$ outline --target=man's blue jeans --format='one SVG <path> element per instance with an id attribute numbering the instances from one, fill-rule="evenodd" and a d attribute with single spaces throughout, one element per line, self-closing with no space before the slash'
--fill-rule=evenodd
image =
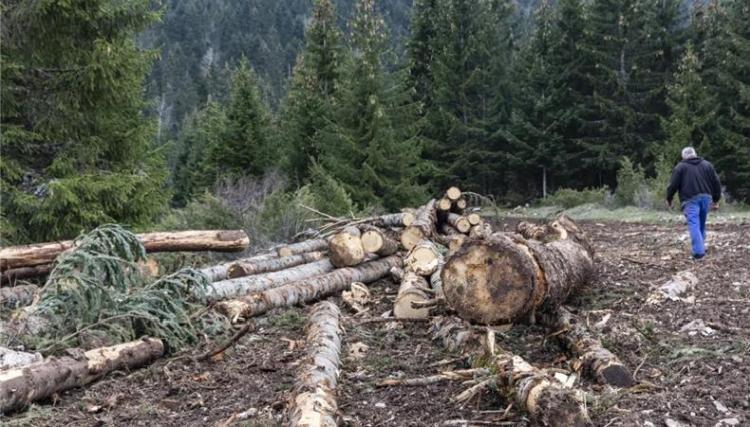
<path id="1" fill-rule="evenodd" d="M 699 195 L 692 198 L 683 204 L 683 211 L 686 218 L 692 245 L 692 253 L 694 257 L 699 258 L 705 256 L 705 246 L 704 246 L 706 234 L 705 227 L 706 221 L 712 200 L 710 195 Z"/>

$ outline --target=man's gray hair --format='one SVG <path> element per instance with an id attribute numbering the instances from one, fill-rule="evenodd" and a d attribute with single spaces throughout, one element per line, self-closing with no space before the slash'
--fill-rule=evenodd
<path id="1" fill-rule="evenodd" d="M 684 147 L 681 153 L 683 161 L 684 160 L 697 157 L 697 155 L 696 150 L 692 147 Z"/>

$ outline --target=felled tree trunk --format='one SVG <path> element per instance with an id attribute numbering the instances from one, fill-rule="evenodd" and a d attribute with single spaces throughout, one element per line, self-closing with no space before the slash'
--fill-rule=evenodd
<path id="1" fill-rule="evenodd" d="M 592 255 L 583 245 L 571 239 L 558 240 L 545 244 L 507 234 L 497 233 L 484 240 L 470 240 L 446 261 L 442 277 L 447 302 L 463 318 L 484 324 L 503 323 L 514 323 L 533 314 L 540 309 L 555 309 L 578 287 L 590 281 L 594 271 Z"/>
<path id="2" fill-rule="evenodd" d="M 309 263 L 321 260 L 327 256 L 324 252 L 315 251 L 292 256 L 250 261 L 239 261 L 234 263 L 228 267 L 227 277 L 230 279 L 249 276 L 263 273 L 274 272 Z"/>
<path id="3" fill-rule="evenodd" d="M 198 251 L 235 252 L 245 250 L 249 244 L 249 238 L 243 230 L 214 230 L 198 231 L 192 230 L 190 231 L 145 233 L 137 235 L 147 252 Z M 72 240 L 67 241 L 44 243 L 10 247 L 0 249 L 0 266 L 2 270 L 41 265 L 52 263 L 58 255 L 74 247 L 76 243 Z"/>
<path id="4" fill-rule="evenodd" d="M 253 262 L 269 260 L 279 258 L 275 250 L 274 252 L 261 254 L 250 257 L 224 263 L 200 269 L 199 271 L 204 274 L 208 278 L 210 282 L 214 282 L 227 279 L 228 277 L 229 268 L 233 265 L 240 262 Z"/>
<path id="5" fill-rule="evenodd" d="M 331 237 L 328 247 L 331 263 L 336 267 L 348 267 L 357 265 L 363 262 L 365 258 L 365 251 L 362 243 L 360 230 L 356 227 L 350 226 Z"/>
<path id="6" fill-rule="evenodd" d="M 438 266 L 435 270 L 430 276 L 430 285 L 433 290 L 435 294 L 435 298 L 440 299 L 445 299 L 442 280 L 441 276 L 444 265 L 444 261 L 441 256 L 439 261 Z"/>
<path id="7" fill-rule="evenodd" d="M 316 262 L 301 265 L 284 270 L 257 275 L 224 280 L 218 282 L 214 282 L 208 293 L 208 300 L 214 301 L 246 295 L 255 292 L 260 292 L 274 287 L 324 274 L 333 270 L 334 268 L 329 259 L 323 259 Z"/>
<path id="8" fill-rule="evenodd" d="M 20 286 L 0 288 L 0 306 L 7 308 L 15 308 L 25 306 L 31 304 L 35 296 L 39 289 L 39 287 L 34 285 L 18 285 Z"/>
<path id="9" fill-rule="evenodd" d="M 430 276 L 436 270 L 441 259 L 441 255 L 435 244 L 428 240 L 423 240 L 416 245 L 408 254 L 405 259 L 405 264 L 407 268 L 422 276 Z"/>
<path id="10" fill-rule="evenodd" d="M 596 339 L 587 327 L 572 313 L 563 307 L 559 307 L 555 313 L 549 313 L 542 317 L 544 323 L 555 331 L 555 337 L 561 341 L 569 351 L 575 355 L 579 360 L 576 366 L 576 370 L 602 384 L 608 384 L 618 387 L 629 387 L 634 384 L 634 380 L 629 370 L 619 358 L 603 346 L 600 340 Z"/>
<path id="11" fill-rule="evenodd" d="M 392 267 L 401 267 L 402 263 L 401 257 L 393 255 L 389 257 L 367 262 L 354 267 L 342 268 L 320 276 L 284 285 L 238 299 L 219 302 L 215 306 L 217 310 L 235 321 L 241 317 L 247 318 L 264 313 L 274 308 L 310 302 L 325 297 L 336 294 L 348 289 L 352 282 L 370 283 L 388 275 Z"/>
<path id="12" fill-rule="evenodd" d="M 68 389 L 86 385 L 102 377 L 109 372 L 120 369 L 131 369 L 150 363 L 163 355 L 164 347 L 161 340 L 148 338 L 144 338 L 140 340 L 114 346 L 95 349 L 72 356 L 54 357 L 22 367 L 0 373 L 0 413 L 5 413 L 22 408 L 31 403 Z"/>
<path id="13" fill-rule="evenodd" d="M 278 249 L 278 256 L 283 257 L 309 252 L 320 251 L 324 251 L 328 249 L 328 241 L 324 239 L 314 239 L 284 246 Z"/>
<path id="14" fill-rule="evenodd" d="M 435 200 L 433 199 L 420 209 L 413 223 L 402 232 L 401 237 L 401 244 L 406 250 L 410 250 L 421 241 L 430 237 L 434 233 L 436 220 L 436 213 Z"/>
<path id="15" fill-rule="evenodd" d="M 391 255 L 397 252 L 399 248 L 399 243 L 386 235 L 383 231 L 376 229 L 370 229 L 362 233 L 361 240 L 363 248 L 367 253 L 373 253 L 382 257 Z"/>
<path id="16" fill-rule="evenodd" d="M 328 301 L 324 301 L 315 305 L 311 311 L 306 328 L 306 357 L 303 359 L 294 390 L 295 396 L 292 400 L 288 418 L 290 426 L 309 427 L 317 426 L 324 427 L 335 427 L 337 406 L 335 392 L 339 372 L 341 340 L 341 328 L 339 324 L 340 311 L 336 305 Z"/>
<path id="17" fill-rule="evenodd" d="M 423 307 L 413 307 L 412 302 L 421 303 L 430 300 L 429 289 L 429 285 L 425 278 L 411 271 L 405 271 L 394 305 L 393 312 L 394 316 L 398 318 L 425 318 L 429 317 L 429 308 Z"/>
<path id="18" fill-rule="evenodd" d="M 460 215 L 454 213 L 450 213 L 447 217 L 447 223 L 451 225 L 454 228 L 461 233 L 468 233 L 471 227 L 471 225 L 468 220 L 468 219 Z"/>
<path id="19" fill-rule="evenodd" d="M 371 225 L 379 227 L 398 227 L 396 228 L 406 227 L 410 226 L 414 221 L 416 217 L 414 213 L 410 212 L 404 212 L 400 213 L 389 214 L 383 215 L 376 218 L 370 222 Z"/>
<path id="20" fill-rule="evenodd" d="M 49 274 L 54 264 L 43 264 L 37 266 L 13 268 L 3 271 L 0 277 L 0 284 L 4 285 L 7 284 L 11 284 L 19 280 L 29 279 L 30 278 L 43 276 Z"/>

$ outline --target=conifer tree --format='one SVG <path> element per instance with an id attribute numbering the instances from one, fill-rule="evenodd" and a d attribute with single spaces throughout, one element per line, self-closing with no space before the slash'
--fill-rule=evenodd
<path id="1" fill-rule="evenodd" d="M 306 34 L 305 49 L 298 57 L 294 68 L 290 91 L 285 103 L 282 118 L 283 141 L 281 145 L 286 147 L 287 167 L 290 173 L 297 181 L 302 182 L 309 176 L 311 161 L 318 161 L 321 151 L 316 145 L 315 136 L 326 124 L 330 120 L 331 98 L 338 84 L 341 52 L 340 34 L 336 24 L 336 16 L 334 7 L 330 0 L 316 0 L 314 6 L 312 20 Z"/>
<path id="2" fill-rule="evenodd" d="M 232 85 L 229 103 L 227 109 L 227 126 L 222 143 L 211 146 L 207 159 L 209 163 L 208 170 L 216 170 L 218 175 L 236 176 L 261 175 L 267 170 L 278 164 L 277 153 L 270 139 L 270 116 L 260 97 L 257 78 L 244 57 L 232 77 Z"/>
<path id="3" fill-rule="evenodd" d="M 432 104 L 434 77 L 434 64 L 435 54 L 438 47 L 436 43 L 439 31 L 437 17 L 439 10 L 438 0 L 417 0 L 413 3 L 411 25 L 411 37 L 407 43 L 407 47 L 409 58 L 409 82 L 414 94 L 414 99 L 421 103 L 421 111 L 431 108 Z"/>
<path id="4" fill-rule="evenodd" d="M 121 222 L 135 227 L 147 224 L 166 207 L 167 194 L 165 187 L 166 171 L 162 157 L 152 151 L 153 123 L 143 117 L 142 83 L 153 58 L 153 53 L 139 50 L 134 37 L 157 19 L 147 0 L 73 0 L 65 2 L 13 2 L 2 5 L 2 129 L 3 153 L 1 162 L 2 224 L 4 237 L 15 230 L 14 240 L 42 240 L 74 237 L 83 229 L 92 228 L 104 222 Z"/>
<path id="5" fill-rule="evenodd" d="M 416 178 L 421 171 L 421 144 L 416 135 L 413 104 L 407 103 L 408 93 L 404 83 L 404 79 L 386 75 L 383 59 L 386 46 L 382 17 L 375 11 L 374 0 L 359 0 L 351 24 L 351 53 L 343 68 L 341 92 L 337 95 L 333 122 L 317 137 L 323 151 L 322 163 L 328 173 L 342 184 L 344 188 L 360 206 L 379 205 L 392 209 L 416 202 L 422 190 L 416 183 Z"/>

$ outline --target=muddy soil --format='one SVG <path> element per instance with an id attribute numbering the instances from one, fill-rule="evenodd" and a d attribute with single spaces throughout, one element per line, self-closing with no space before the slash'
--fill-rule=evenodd
<path id="1" fill-rule="evenodd" d="M 627 389 L 614 389 L 582 379 L 577 385 L 587 393 L 587 406 L 594 426 L 750 425 L 750 225 L 722 224 L 709 228 L 709 255 L 700 263 L 689 259 L 689 242 L 682 226 L 647 225 L 615 223 L 584 223 L 595 244 L 600 272 L 598 282 L 570 301 L 570 307 L 584 317 L 609 349 L 618 354 L 634 373 L 638 385 Z M 220 356 L 206 362 L 193 362 L 189 356 L 201 353 L 213 343 L 131 373 L 115 373 L 84 389 L 72 390 L 11 417 L 0 418 L 2 425 L 65 426 L 211 426 L 252 407 L 258 410 L 258 415 L 237 425 L 254 426 L 280 426 L 298 362 L 303 354 L 303 329 L 307 307 L 274 311 L 258 321 L 258 328 Z M 352 312 L 343 308 L 345 329 L 338 399 L 341 425 L 358 426 L 512 425 L 530 425 L 528 421 L 506 397 L 491 387 L 464 405 L 453 402 L 453 397 L 470 386 L 459 382 L 445 382 L 421 387 L 376 387 L 376 383 L 384 378 L 426 376 L 445 370 L 470 367 L 468 360 L 431 342 L 425 323 L 356 325 Z M 518 325 L 498 337 L 498 342 L 539 366 L 569 370 L 572 361 L 542 327 Z M 680 270 L 695 273 L 699 283 L 676 301 L 648 298 Z M 389 310 L 398 287 L 388 279 L 370 286 L 375 298 L 367 316 L 378 316 Z M 515 220 L 498 224 L 499 229 L 512 230 Z"/>

